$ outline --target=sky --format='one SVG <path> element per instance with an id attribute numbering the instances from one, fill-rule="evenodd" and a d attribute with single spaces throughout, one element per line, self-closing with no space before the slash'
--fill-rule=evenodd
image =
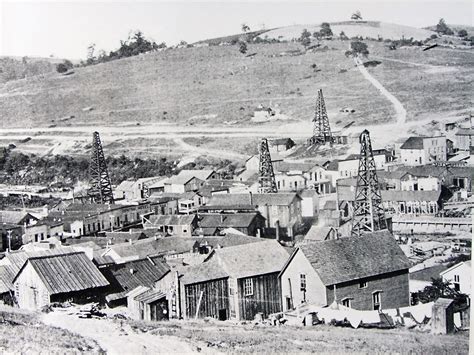
<path id="1" fill-rule="evenodd" d="M 463 0 L 382 0 L 360 1 L 353 0 L 311 1 L 238 1 L 227 0 L 203 2 L 189 0 L 185 1 L 124 2 L 106 1 L 99 2 L 83 1 L 68 2 L 64 1 L 33 1 L 27 2 L 0 0 L 0 55 L 54 57 L 76 59 L 85 59 L 88 45 L 95 43 L 97 49 L 112 50 L 117 49 L 121 40 L 126 39 L 131 32 L 139 29 L 148 37 L 159 43 L 164 41 L 169 45 L 177 44 L 181 39 L 190 43 L 204 39 L 239 33 L 244 22 L 253 30 L 299 24 L 312 24 L 335 21 L 348 20 L 353 12 L 360 10 L 365 20 L 376 20 L 418 27 L 433 25 L 442 17 L 450 24 L 460 24 L 471 25 L 474 17 L 473 7 L 474 2 Z"/>

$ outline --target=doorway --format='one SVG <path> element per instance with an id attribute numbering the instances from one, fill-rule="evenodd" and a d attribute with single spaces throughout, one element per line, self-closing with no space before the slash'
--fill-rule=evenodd
<path id="1" fill-rule="evenodd" d="M 218 312 L 218 318 L 220 321 L 224 321 L 227 320 L 227 310 L 225 309 L 220 309 Z"/>

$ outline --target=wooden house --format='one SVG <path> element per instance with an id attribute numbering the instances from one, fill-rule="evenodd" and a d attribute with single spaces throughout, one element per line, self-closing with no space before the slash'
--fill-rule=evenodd
<path id="1" fill-rule="evenodd" d="M 352 237 L 301 244 L 293 253 L 280 274 L 282 294 L 283 311 L 290 310 L 303 303 L 324 306 L 332 304 L 334 301 L 348 307 L 360 310 L 372 310 L 396 308 L 409 306 L 410 297 L 409 290 L 409 277 L 408 270 L 411 264 L 390 233 L 385 231 L 373 233 L 359 237 Z"/>
<path id="2" fill-rule="evenodd" d="M 112 306 L 124 304 L 129 292 L 140 286 L 150 288 L 154 286 L 156 282 L 167 275 L 170 271 L 170 269 L 164 260 L 159 257 L 145 257 L 145 258 L 118 264 L 114 264 L 107 268 L 101 270 L 104 275 L 110 284 L 106 298 L 107 303 Z"/>
<path id="3" fill-rule="evenodd" d="M 205 317 L 211 317 L 221 320 L 231 319 L 244 320 L 252 320 L 260 312 L 265 318 L 270 314 L 282 311 L 280 285 L 278 275 L 289 256 L 287 251 L 276 240 L 268 240 L 259 242 L 214 250 L 203 263 L 192 267 L 184 271 L 181 280 L 181 304 L 184 318 Z"/>
<path id="4" fill-rule="evenodd" d="M 197 215 L 153 215 L 145 219 L 143 226 L 145 230 L 148 229 L 156 229 L 158 233 L 165 235 L 187 237 L 191 237 L 194 230 L 197 226 Z"/>
<path id="5" fill-rule="evenodd" d="M 217 234 L 224 229 L 229 228 L 233 228 L 247 235 L 254 236 L 261 236 L 265 227 L 265 218 L 261 216 L 259 212 L 253 212 L 251 213 L 245 213 L 227 214 L 223 213 L 217 214 L 200 214 L 198 220 L 198 224 L 200 228 L 196 229 L 198 233 L 202 229 L 203 231 L 210 230 L 216 231 L 212 234 Z"/>
<path id="6" fill-rule="evenodd" d="M 140 286 L 126 294 L 128 307 L 131 317 L 138 320 L 153 321 L 158 321 L 167 320 L 170 318 L 167 297 L 165 293 L 159 290 L 146 287 Z"/>
<path id="7" fill-rule="evenodd" d="M 62 254 L 41 256 L 28 258 L 18 273 L 13 281 L 14 291 L 16 301 L 19 307 L 32 310 L 39 309 L 53 302 L 61 302 L 72 300 L 77 303 L 86 302 L 97 299 L 101 296 L 104 289 L 109 283 L 89 258 L 82 251 Z"/>

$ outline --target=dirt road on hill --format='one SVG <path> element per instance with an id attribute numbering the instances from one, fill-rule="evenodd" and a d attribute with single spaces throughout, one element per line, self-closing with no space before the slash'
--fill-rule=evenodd
<path id="1" fill-rule="evenodd" d="M 68 308 L 63 310 L 57 310 L 43 315 L 43 321 L 45 324 L 65 329 L 85 337 L 93 339 L 109 354 L 148 354 L 165 353 L 169 354 L 174 353 L 197 353 L 197 348 L 189 343 L 173 336 L 159 336 L 146 333 L 136 333 L 130 326 L 125 324 L 121 326 L 120 322 L 109 319 L 81 319 Z"/>
<path id="2" fill-rule="evenodd" d="M 357 58 L 353 59 L 362 75 L 378 89 L 382 95 L 386 97 L 392 104 L 396 112 L 396 119 L 398 124 L 404 124 L 406 121 L 406 117 L 407 113 L 404 107 L 400 101 L 393 95 L 376 79 L 369 73 L 362 63 L 362 61 Z"/>

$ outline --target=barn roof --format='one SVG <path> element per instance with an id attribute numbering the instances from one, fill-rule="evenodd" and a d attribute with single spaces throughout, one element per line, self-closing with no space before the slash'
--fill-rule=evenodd
<path id="1" fill-rule="evenodd" d="M 157 226 L 166 225 L 191 225 L 194 221 L 196 217 L 196 215 L 153 215 L 147 218 L 150 223 L 146 222 L 147 226 L 149 224 Z"/>
<path id="2" fill-rule="evenodd" d="M 410 267 L 410 262 L 398 245 L 392 235 L 387 231 L 381 231 L 358 237 L 343 238 L 335 240 L 322 241 L 317 243 L 309 243 L 300 245 L 297 250 L 300 250 L 306 257 L 320 277 L 323 283 L 327 286 L 384 274 L 407 269 Z"/>
<path id="3" fill-rule="evenodd" d="M 8 265 L 4 266 L 0 266 L 0 294 L 6 293 L 13 289 L 13 281 L 17 273 L 17 269 L 16 271 L 14 267 Z"/>
<path id="4" fill-rule="evenodd" d="M 262 205 L 277 205 L 288 206 L 293 203 L 294 199 L 301 199 L 297 193 L 272 193 L 252 194 L 248 194 L 245 193 L 241 194 L 218 194 L 213 196 L 207 205 L 212 206 L 238 206 L 242 205 L 246 206 L 251 205 L 257 206 L 256 205 L 264 206 Z"/>
<path id="5" fill-rule="evenodd" d="M 424 141 L 425 137 L 410 137 L 401 145 L 400 149 L 415 149 L 420 150 L 418 149 L 423 149 L 423 139 Z"/>
<path id="6" fill-rule="evenodd" d="M 134 300 L 140 302 L 147 304 L 154 302 L 161 299 L 166 298 L 166 294 L 158 290 L 153 289 L 149 289 L 138 295 L 134 297 Z"/>
<path id="7" fill-rule="evenodd" d="M 107 296 L 109 301 L 125 297 L 125 294 L 139 286 L 143 286 L 151 288 L 154 286 L 155 282 L 164 277 L 170 270 L 169 266 L 164 261 L 157 258 L 145 258 L 138 260 L 132 261 L 121 264 L 115 264 L 109 270 L 104 271 L 110 283 L 121 290 L 117 293 Z"/>
<path id="8" fill-rule="evenodd" d="M 229 275 L 216 260 L 212 260 L 186 268 L 182 270 L 183 275 L 181 281 L 184 285 L 193 284 L 207 281 L 220 279 L 229 277 Z"/>
<path id="9" fill-rule="evenodd" d="M 249 227 L 257 216 L 260 216 L 260 218 L 265 219 L 256 212 L 254 213 L 247 213 L 225 214 L 201 214 L 199 217 L 199 226 L 203 228 L 229 227 L 238 228 L 245 228 Z"/>
<path id="10" fill-rule="evenodd" d="M 216 250 L 209 256 L 209 260 L 215 258 L 219 260 L 219 263 L 226 272 L 231 276 L 235 278 L 241 278 L 271 273 L 276 272 L 280 272 L 288 259 L 289 255 L 286 249 L 280 245 L 278 241 L 274 240 L 263 240 L 257 243 L 240 245 Z"/>
<path id="11" fill-rule="evenodd" d="M 45 256 L 29 258 L 25 265 L 30 264 L 37 273 L 51 294 L 56 294 L 77 291 L 106 286 L 110 284 L 92 262 L 84 253 L 80 252 L 75 253 L 63 254 L 51 256 Z M 18 278 L 25 266 L 18 274 L 15 279 Z"/>
<path id="12" fill-rule="evenodd" d="M 6 210 L 2 210 L 1 212 L 0 210 L 0 221 L 1 223 L 14 224 L 16 225 L 20 223 L 22 219 L 26 217 L 27 216 L 33 217 L 35 219 L 39 219 L 35 217 L 31 214 L 32 213 L 22 211 Z"/>

